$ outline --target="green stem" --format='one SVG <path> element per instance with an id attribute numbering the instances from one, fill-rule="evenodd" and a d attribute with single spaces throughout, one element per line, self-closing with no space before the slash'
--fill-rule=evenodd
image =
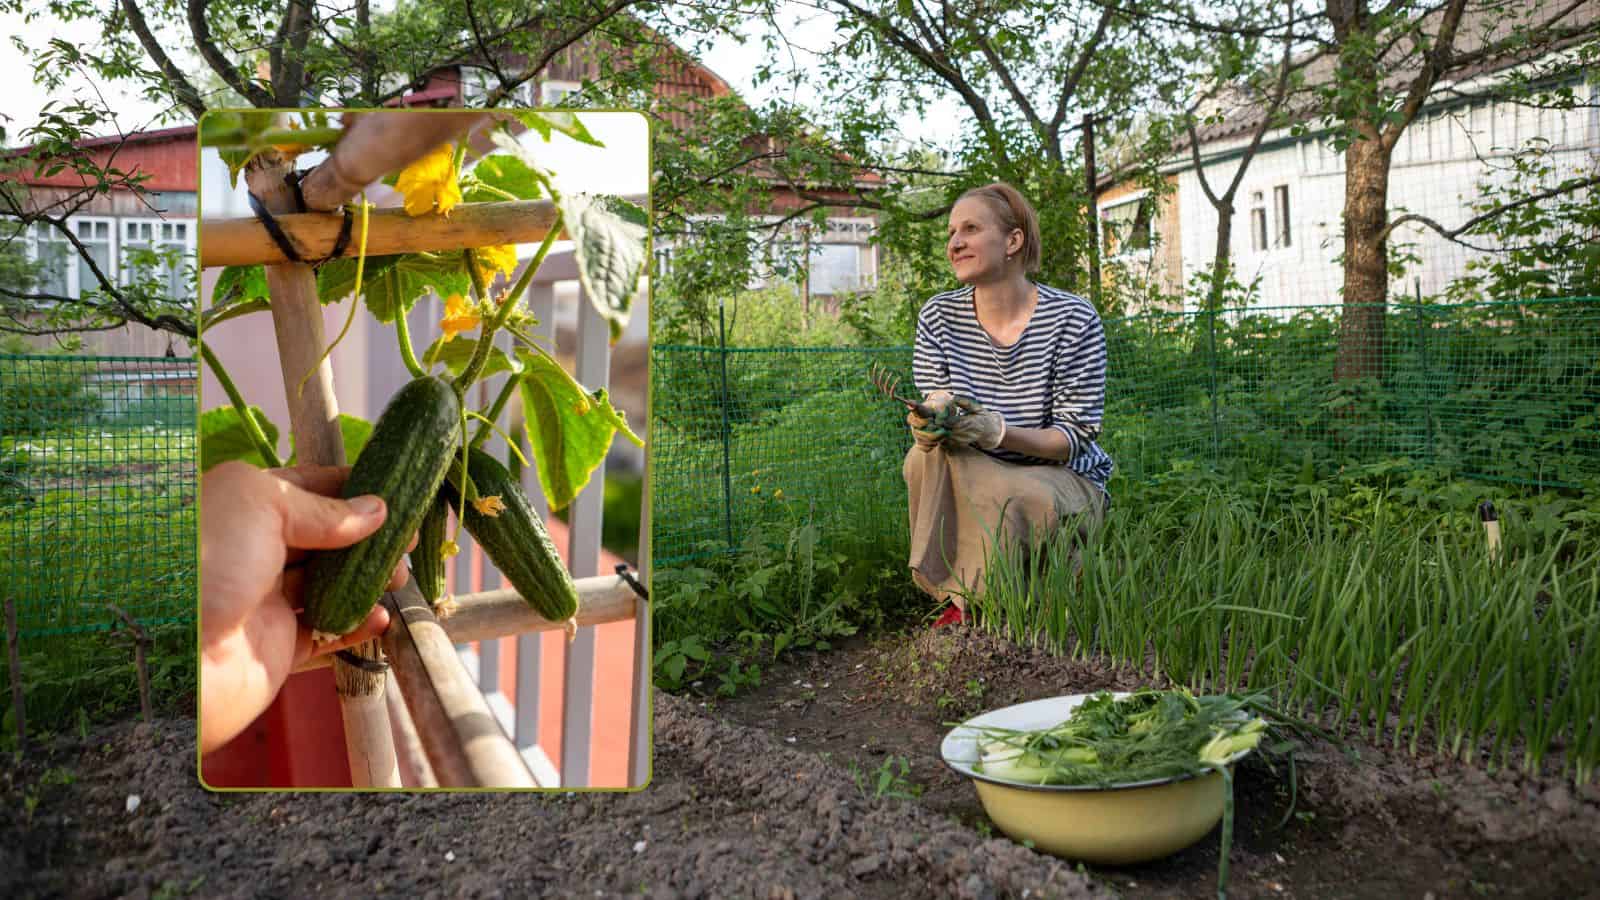
<path id="1" fill-rule="evenodd" d="M 247 434 L 264 461 L 272 468 L 277 468 L 283 465 L 275 450 L 267 440 L 236 386 L 218 359 L 206 343 L 200 342 L 200 348 L 203 359 L 216 377 L 229 397 L 232 405 L 242 420 Z"/>
<path id="2" fill-rule="evenodd" d="M 398 340 L 401 355 L 404 365 L 413 376 L 418 378 L 423 377 L 427 374 L 426 368 L 417 361 L 409 334 L 406 309 L 399 309 L 395 321 Z"/>
<path id="3" fill-rule="evenodd" d="M 200 330 L 202 334 L 214 326 L 230 319 L 257 312 L 270 310 L 270 302 L 266 299 L 261 298 L 237 303 L 221 307 L 215 307 L 202 313 L 200 319 Z"/>
<path id="4" fill-rule="evenodd" d="M 531 464 L 511 436 L 494 424 L 492 420 L 476 412 L 468 411 L 466 416 L 480 420 L 480 434 L 474 438 L 469 446 L 473 446 L 483 439 L 483 431 L 486 429 L 498 434 L 507 441 L 508 449 L 524 467 Z"/>
<path id="5" fill-rule="evenodd" d="M 532 259 L 500 305 L 493 320 L 483 326 L 473 356 L 464 370 L 453 382 L 459 394 L 476 381 L 486 364 L 493 345 L 493 336 L 508 319 L 560 233 L 562 221 L 559 211 L 556 218 Z"/>
<path id="6" fill-rule="evenodd" d="M 498 419 L 516 390 L 520 381 L 520 373 L 512 373 L 508 378 L 488 411 L 484 416 L 485 422 L 478 430 L 471 440 L 471 446 L 479 446 L 487 439 L 493 422 Z"/>
<path id="7" fill-rule="evenodd" d="M 481 301 L 487 301 L 489 295 L 487 282 L 483 279 L 482 274 L 477 264 L 476 249 L 465 249 L 463 253 L 468 273 L 477 299 Z"/>

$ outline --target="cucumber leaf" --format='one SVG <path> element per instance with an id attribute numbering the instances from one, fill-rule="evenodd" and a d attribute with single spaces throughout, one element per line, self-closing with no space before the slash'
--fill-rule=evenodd
<path id="1" fill-rule="evenodd" d="M 409 311 L 419 298 L 431 290 L 441 298 L 454 294 L 469 295 L 471 282 L 460 253 L 446 253 L 415 253 L 367 258 L 362 287 L 367 307 L 379 322 L 392 322 L 399 311 Z M 341 301 L 354 290 L 356 259 L 337 259 L 321 267 L 318 277 L 319 298 L 323 304 Z"/>
<path id="2" fill-rule="evenodd" d="M 466 367 L 477 347 L 478 340 L 458 336 L 452 340 L 442 342 L 442 338 L 435 340 L 424 353 L 422 359 L 444 364 L 451 375 L 460 375 Z M 492 347 L 480 378 L 485 379 L 499 373 L 520 371 L 523 365 L 509 356 L 499 347 Z"/>
<path id="3" fill-rule="evenodd" d="M 270 300 L 264 266 L 260 265 L 250 266 L 229 266 L 224 268 L 214 288 L 212 299 L 212 308 L 259 299 Z"/>
<path id="4" fill-rule="evenodd" d="M 520 200 L 534 200 L 549 193 L 547 175 L 518 156 L 507 153 L 497 153 L 479 160 L 473 168 L 462 180 L 464 202 L 483 202 L 506 201 L 508 197 Z"/>
<path id="5" fill-rule="evenodd" d="M 239 460 L 264 469 L 267 465 L 248 435 L 244 421 L 232 405 L 210 409 L 200 416 L 199 433 L 202 473 L 223 462 Z M 249 411 L 270 444 L 276 446 L 279 431 L 258 407 L 250 406 Z"/>
<path id="6" fill-rule="evenodd" d="M 552 510 L 564 508 L 579 494 L 604 458 L 615 435 L 619 433 L 640 447 L 644 442 L 628 428 L 624 415 L 612 406 L 604 389 L 590 393 L 548 356 L 519 348 L 516 353 L 524 368 L 519 388 L 524 410 L 524 422 L 542 488 Z"/>
<path id="7" fill-rule="evenodd" d="M 639 207 L 618 199 L 577 194 L 562 197 L 563 225 L 573 241 L 580 283 L 597 311 L 609 324 L 612 344 L 619 339 L 629 319 L 631 303 L 647 264 L 647 217 Z"/>
<path id="8" fill-rule="evenodd" d="M 548 143 L 553 132 L 559 132 L 581 143 L 599 147 L 605 146 L 590 133 L 576 114 L 569 112 L 530 110 L 515 110 L 514 115 L 525 125 L 539 134 Z"/>

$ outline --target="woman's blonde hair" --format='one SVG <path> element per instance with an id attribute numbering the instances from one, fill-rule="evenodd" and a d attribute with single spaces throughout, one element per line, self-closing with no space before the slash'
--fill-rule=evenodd
<path id="1" fill-rule="evenodd" d="M 1024 271 L 1031 274 L 1039 271 L 1041 265 L 1040 234 L 1037 214 L 1026 198 L 1015 187 L 1003 182 L 995 182 L 990 184 L 968 190 L 959 197 L 957 202 L 970 198 L 982 200 L 992 211 L 1000 225 L 1008 232 L 1013 229 L 1020 229 L 1024 236 L 1024 245 L 1020 252 Z"/>

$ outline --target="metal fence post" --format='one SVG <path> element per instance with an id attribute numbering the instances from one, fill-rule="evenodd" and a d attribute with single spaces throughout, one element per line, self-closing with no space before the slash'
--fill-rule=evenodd
<path id="1" fill-rule="evenodd" d="M 731 468 L 730 454 L 729 393 L 728 386 L 725 314 L 723 305 L 719 301 L 719 358 L 721 378 L 721 435 L 723 455 L 722 476 L 724 497 L 726 542 L 731 549 L 734 545 L 731 503 L 732 499 L 730 474 Z"/>
<path id="2" fill-rule="evenodd" d="M 1218 409 L 1218 380 L 1217 375 L 1216 320 L 1217 310 L 1213 308 L 1208 311 L 1209 351 L 1209 373 L 1213 458 L 1213 466 L 1220 464 L 1220 427 Z"/>

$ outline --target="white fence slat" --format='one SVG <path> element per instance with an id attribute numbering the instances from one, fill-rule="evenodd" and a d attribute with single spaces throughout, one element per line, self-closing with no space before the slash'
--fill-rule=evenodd
<path id="1" fill-rule="evenodd" d="M 596 647 L 596 627 L 591 626 L 578 629 L 577 636 L 566 648 L 563 676 L 563 718 L 559 764 L 562 787 L 588 786 L 590 779 L 589 755 L 592 728 Z"/>

